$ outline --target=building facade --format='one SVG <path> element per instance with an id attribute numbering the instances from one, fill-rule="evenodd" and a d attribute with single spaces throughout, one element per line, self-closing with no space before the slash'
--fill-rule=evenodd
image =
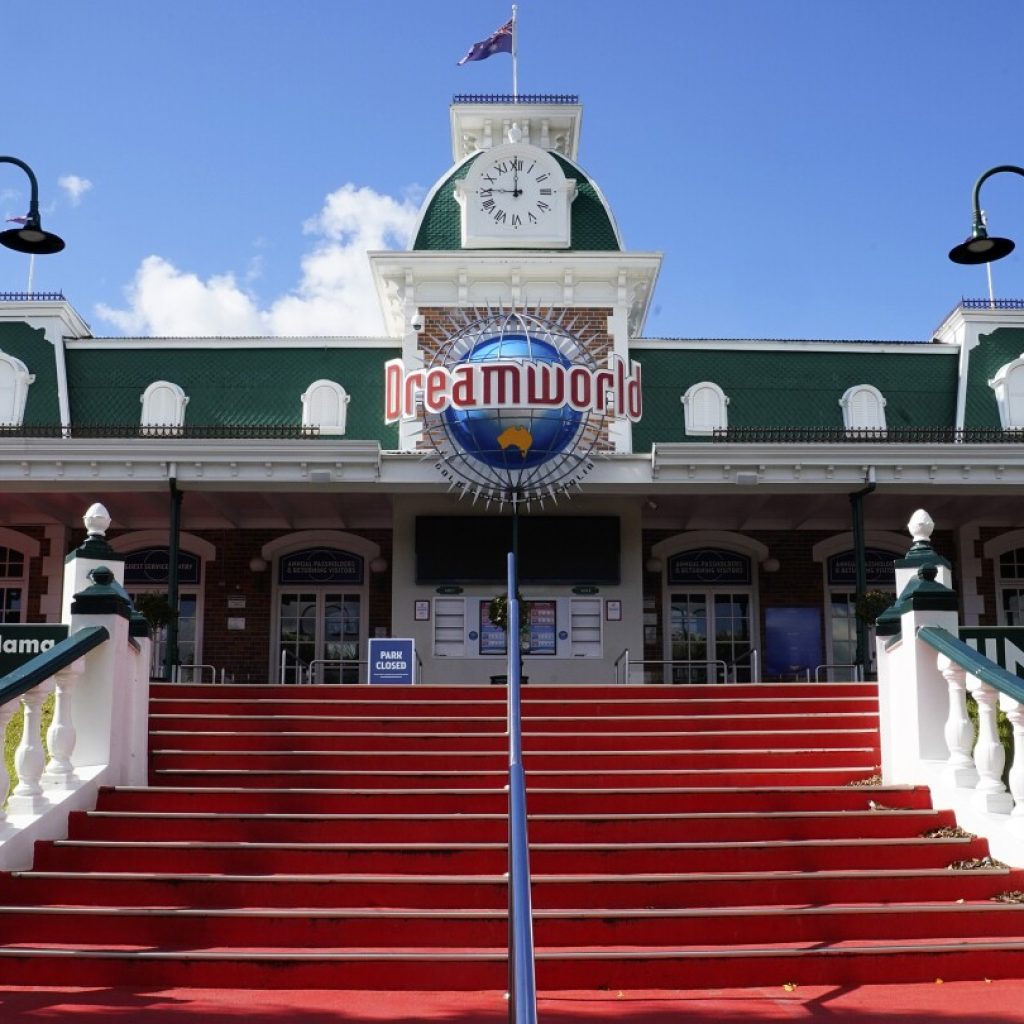
<path id="1" fill-rule="evenodd" d="M 1024 447 L 1024 303 L 960 302 L 932 334 L 914 342 L 653 338 L 643 333 L 662 255 L 626 249 L 609 203 L 579 161 L 581 107 L 573 96 L 457 98 L 450 108 L 452 163 L 426 198 L 410 249 L 368 254 L 387 330 L 380 338 L 97 338 L 63 296 L 7 295 L 0 303 L 0 621 L 46 621 L 59 615 L 64 556 L 82 539 L 81 514 L 97 499 L 112 513 L 112 546 L 125 557 L 125 584 L 132 594 L 164 593 L 177 552 L 177 662 L 238 680 L 362 681 L 369 636 L 415 637 L 423 681 L 475 683 L 503 672 L 507 638 L 490 618 L 490 599 L 502 589 L 515 506 L 524 597 L 531 603 L 524 664 L 532 681 L 575 683 L 624 679 L 645 680 L 847 677 L 855 670 L 857 590 L 893 591 L 893 562 L 908 551 L 907 521 L 922 506 L 936 522 L 933 545 L 951 567 L 964 623 L 1024 625 Z M 558 479 L 521 471 L 551 454 L 516 446 L 516 425 L 544 426 L 526 397 L 495 397 L 513 428 L 483 478 L 474 478 L 457 447 L 474 421 L 442 411 L 441 391 L 458 377 L 460 339 L 502 318 L 547 325 L 551 365 L 564 367 L 567 409 L 583 386 L 571 419 L 548 424 L 568 467 Z M 622 367 L 622 389 L 637 366 L 633 416 L 607 368 Z M 865 524 L 859 543 L 854 535 L 857 509 Z"/>

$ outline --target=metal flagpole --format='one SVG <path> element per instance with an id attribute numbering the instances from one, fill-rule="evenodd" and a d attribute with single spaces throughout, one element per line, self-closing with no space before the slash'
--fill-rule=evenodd
<path id="1" fill-rule="evenodd" d="M 518 5 L 512 4 L 512 56 L 513 78 L 513 97 L 515 102 L 518 102 L 518 59 L 517 36 L 517 21 Z"/>
<path id="2" fill-rule="evenodd" d="M 995 301 L 991 262 L 985 263 L 989 297 L 990 308 L 995 308 Z M 983 226 L 987 227 L 987 214 L 982 209 L 981 216 Z"/>
<path id="3" fill-rule="evenodd" d="M 35 254 L 31 252 L 29 262 L 28 283 L 27 292 L 30 296 L 33 291 L 34 263 Z"/>

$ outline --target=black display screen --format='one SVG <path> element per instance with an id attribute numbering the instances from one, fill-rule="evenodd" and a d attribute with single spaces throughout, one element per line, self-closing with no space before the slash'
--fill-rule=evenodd
<path id="1" fill-rule="evenodd" d="M 618 584 L 620 580 L 620 525 L 617 517 L 521 516 L 519 520 L 519 576 L 521 584 Z M 512 547 L 512 521 L 510 516 L 421 516 L 416 518 L 416 582 L 422 584 L 457 583 L 503 583 L 507 577 L 506 558 Z"/>

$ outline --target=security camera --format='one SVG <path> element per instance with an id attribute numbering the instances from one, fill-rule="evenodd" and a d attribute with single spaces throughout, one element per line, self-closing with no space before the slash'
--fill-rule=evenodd
<path id="1" fill-rule="evenodd" d="M 418 333 L 423 331 L 425 324 L 423 315 L 418 313 L 412 317 L 410 322 L 414 331 Z"/>

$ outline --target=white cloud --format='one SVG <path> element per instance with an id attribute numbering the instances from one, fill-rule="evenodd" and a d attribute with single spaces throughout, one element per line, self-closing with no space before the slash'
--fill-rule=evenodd
<path id="1" fill-rule="evenodd" d="M 204 280 L 154 255 L 143 260 L 131 285 L 126 289 L 127 309 L 98 305 L 97 314 L 126 334 L 155 336 L 268 334 L 273 335 L 375 335 L 384 329 L 366 254 L 367 250 L 405 247 L 415 223 L 418 205 L 413 195 L 400 200 L 348 183 L 327 196 L 321 211 L 303 226 L 304 233 L 317 237 L 314 246 L 301 260 L 301 276 L 293 291 L 273 299 L 264 309 L 229 273 Z M 245 279 L 253 280 L 261 265 L 251 263 Z"/>
<path id="2" fill-rule="evenodd" d="M 92 189 L 93 183 L 88 179 L 73 174 L 71 175 L 65 175 L 58 178 L 58 184 L 67 194 L 72 204 L 77 206 L 85 193 Z"/>

